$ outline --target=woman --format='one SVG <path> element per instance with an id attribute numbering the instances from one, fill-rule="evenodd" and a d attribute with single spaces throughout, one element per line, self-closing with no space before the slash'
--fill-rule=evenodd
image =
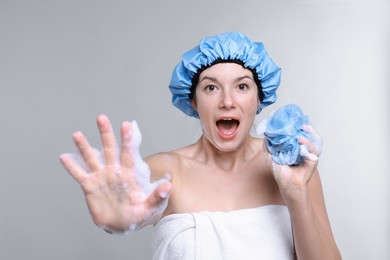
<path id="1" fill-rule="evenodd" d="M 118 150 L 110 122 L 106 116 L 100 115 L 97 120 L 103 147 L 102 154 L 96 153 L 82 133 L 76 132 L 73 137 L 81 156 L 61 155 L 61 162 L 71 175 L 80 183 L 85 195 L 90 212 L 95 223 L 110 233 L 130 233 L 148 225 L 154 225 L 154 259 L 340 259 L 340 255 L 333 237 L 326 210 L 316 161 L 307 159 L 297 167 L 272 163 L 263 139 L 252 137 L 250 131 L 257 113 L 277 99 L 275 93 L 280 81 L 280 70 L 269 57 L 261 43 L 251 42 L 245 35 L 238 33 L 226 33 L 203 39 L 200 44 L 183 55 L 183 60 L 175 67 L 170 85 L 174 104 L 186 114 L 200 119 L 202 135 L 196 143 L 180 149 L 150 156 L 143 161 L 139 156 L 140 133 L 135 123 L 124 122 L 121 127 L 121 146 Z M 298 141 L 307 147 L 310 153 L 318 155 L 319 151 L 310 139 L 302 137 Z M 149 183 L 150 178 L 158 178 L 157 182 Z M 80 157 L 84 163 L 76 163 Z M 307 131 L 316 134 L 307 126 Z"/>

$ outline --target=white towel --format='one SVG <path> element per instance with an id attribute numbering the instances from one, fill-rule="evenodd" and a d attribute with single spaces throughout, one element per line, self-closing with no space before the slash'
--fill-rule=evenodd
<path id="1" fill-rule="evenodd" d="M 208 212 L 173 214 L 165 217 L 158 222 L 154 229 L 153 246 L 153 260 L 252 260 L 265 259 L 269 260 L 276 259 L 295 259 L 291 222 L 287 207 L 279 205 L 268 205 L 257 208 L 245 209 L 227 212 Z"/>

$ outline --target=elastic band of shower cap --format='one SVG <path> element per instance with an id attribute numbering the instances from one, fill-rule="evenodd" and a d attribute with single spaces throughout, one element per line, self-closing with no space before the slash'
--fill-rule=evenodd
<path id="1" fill-rule="evenodd" d="M 195 118 L 199 118 L 199 115 L 192 105 L 192 91 L 195 87 L 193 79 L 197 78 L 202 71 L 211 66 L 217 63 L 224 62 L 234 62 L 242 65 L 253 72 L 255 80 L 259 88 L 259 93 L 262 93 L 261 103 L 257 113 L 260 113 L 261 110 L 276 101 L 276 91 L 280 83 L 281 73 L 281 69 L 272 61 L 261 42 L 252 42 L 248 37 L 241 33 L 233 32 L 229 32 L 210 37 L 203 38 L 197 46 L 183 54 L 181 63 L 177 64 L 173 72 L 169 88 L 172 94 L 172 103 L 184 113 Z"/>

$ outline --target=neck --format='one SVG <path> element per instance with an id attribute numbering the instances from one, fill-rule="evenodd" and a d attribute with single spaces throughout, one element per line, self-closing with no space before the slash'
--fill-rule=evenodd
<path id="1" fill-rule="evenodd" d="M 223 151 L 218 149 L 203 136 L 197 141 L 199 160 L 203 161 L 203 163 L 208 164 L 227 172 L 231 172 L 235 170 L 240 164 L 247 162 L 252 159 L 257 153 L 258 149 L 255 149 L 254 138 L 250 136 L 244 141 L 242 145 L 231 151 Z"/>

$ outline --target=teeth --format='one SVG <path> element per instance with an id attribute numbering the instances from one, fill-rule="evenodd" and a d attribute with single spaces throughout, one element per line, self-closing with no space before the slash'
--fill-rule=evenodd
<path id="1" fill-rule="evenodd" d="M 225 121 L 229 121 L 233 119 L 231 118 L 227 118 L 223 119 Z"/>

